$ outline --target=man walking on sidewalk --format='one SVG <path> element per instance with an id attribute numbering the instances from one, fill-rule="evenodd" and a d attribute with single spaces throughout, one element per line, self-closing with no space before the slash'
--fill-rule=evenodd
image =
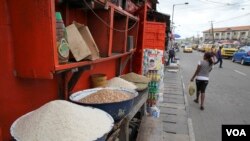
<path id="1" fill-rule="evenodd" d="M 223 64 L 221 52 L 222 46 L 220 46 L 218 51 L 217 52 L 216 56 L 217 54 L 217 62 L 214 63 L 214 65 L 215 65 L 220 62 L 219 68 L 222 68 L 222 62 Z"/>

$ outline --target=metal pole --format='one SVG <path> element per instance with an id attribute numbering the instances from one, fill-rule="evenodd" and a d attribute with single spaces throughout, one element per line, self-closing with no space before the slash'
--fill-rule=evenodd
<path id="1" fill-rule="evenodd" d="M 174 24 L 173 20 L 174 14 L 174 9 L 175 5 L 174 3 L 172 10 L 172 18 L 171 23 L 172 21 L 172 30 L 173 28 L 173 24 Z"/>
<path id="2" fill-rule="evenodd" d="M 214 35 L 213 22 L 212 20 L 211 22 L 211 26 L 212 34 L 212 39 L 214 45 L 215 42 Z"/>
<path id="3" fill-rule="evenodd" d="M 174 18 L 174 9 L 176 5 L 188 5 L 190 3 L 186 2 L 185 3 L 177 4 L 173 4 L 172 13 L 172 19 L 171 24 L 172 22 L 172 27 L 171 30 L 173 34 L 174 26 L 174 20 L 173 22 Z"/>

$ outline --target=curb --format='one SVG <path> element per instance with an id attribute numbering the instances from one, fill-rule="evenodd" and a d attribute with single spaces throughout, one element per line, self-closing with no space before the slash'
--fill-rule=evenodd
<path id="1" fill-rule="evenodd" d="M 189 138 L 190 141 L 195 141 L 195 136 L 193 128 L 192 120 L 189 115 L 190 115 L 189 110 L 189 104 L 186 93 L 185 92 L 185 85 L 183 81 L 182 69 L 180 67 L 181 76 L 182 90 L 184 96 L 185 102 L 185 106 L 187 114 L 188 119 L 187 117 L 188 124 Z"/>

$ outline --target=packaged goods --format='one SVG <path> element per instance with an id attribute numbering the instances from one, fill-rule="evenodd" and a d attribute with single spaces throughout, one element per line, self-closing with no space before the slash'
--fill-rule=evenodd
<path id="1" fill-rule="evenodd" d="M 113 77 L 115 78 L 110 79 L 107 84 L 107 87 L 112 87 L 123 88 L 130 89 L 134 90 L 138 88 L 134 85 L 134 84 L 123 79 L 118 77 Z"/>
<path id="2" fill-rule="evenodd" d="M 190 82 L 188 87 L 189 93 L 190 96 L 194 95 L 196 92 L 196 84 L 194 82 Z"/>
<path id="3" fill-rule="evenodd" d="M 87 103 L 110 103 L 124 101 L 132 98 L 131 95 L 127 94 L 124 92 L 117 90 L 105 89 L 104 89 L 97 91 L 97 92 L 90 95 L 81 99 L 80 102 Z"/>
<path id="4" fill-rule="evenodd" d="M 142 75 L 140 75 L 132 72 L 121 76 L 121 78 L 131 82 L 140 83 L 149 83 L 150 81 L 150 79 Z"/>
<path id="5" fill-rule="evenodd" d="M 88 57 L 87 58 L 87 59 L 94 60 L 99 59 L 100 57 L 99 50 L 91 33 L 88 27 L 82 24 L 76 22 L 72 22 L 75 24 L 83 39 L 85 40 L 86 44 L 90 50 L 91 51 L 91 55 Z"/>
<path id="6" fill-rule="evenodd" d="M 69 58 L 69 46 L 67 40 L 67 34 L 65 26 L 63 22 L 62 17 L 60 12 L 56 12 L 56 32 L 57 42 L 58 58 L 60 64 L 65 63 L 67 63 Z"/>
<path id="7" fill-rule="evenodd" d="M 146 83 L 134 83 L 137 87 L 137 89 L 135 90 L 139 91 L 146 90 L 144 89 L 148 88 L 148 84 Z"/>
<path id="8" fill-rule="evenodd" d="M 149 107 L 151 108 L 150 111 L 150 115 L 155 118 L 159 118 L 160 116 L 160 109 L 158 107 L 154 106 L 151 106 L 153 107 Z"/>
<path id="9" fill-rule="evenodd" d="M 103 111 L 95 108 L 89 107 L 80 106 L 66 101 L 60 100 L 56 100 L 46 104 L 38 109 L 23 116 L 18 119 L 12 124 L 11 129 L 11 135 L 18 141 L 73 141 L 71 140 L 78 141 L 93 141 L 104 136 L 106 134 L 112 129 L 114 121 L 110 115 Z"/>
<path id="10" fill-rule="evenodd" d="M 80 61 L 84 59 L 90 55 L 91 55 L 91 52 L 86 42 L 82 37 L 75 24 L 72 24 L 68 26 L 67 25 L 66 29 L 68 37 L 68 41 L 70 50 L 74 57 L 76 61 Z"/>

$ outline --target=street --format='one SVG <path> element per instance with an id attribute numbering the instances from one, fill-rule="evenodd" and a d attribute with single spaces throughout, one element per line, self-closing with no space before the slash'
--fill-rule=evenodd
<path id="1" fill-rule="evenodd" d="M 187 94 L 189 106 L 189 111 L 188 113 L 191 118 L 193 123 L 193 127 L 196 141 L 221 141 L 221 124 L 250 124 L 250 66 L 244 66 L 238 63 L 234 63 L 229 59 L 223 59 L 223 68 L 221 69 L 218 64 L 214 66 L 213 70 L 210 74 L 210 78 L 209 83 L 206 90 L 205 105 L 204 103 L 205 110 L 201 112 L 199 104 L 193 102 L 195 95 L 189 97 L 187 89 L 190 80 L 196 69 L 198 61 L 203 59 L 203 53 L 195 51 L 192 53 L 183 53 L 181 49 L 177 55 L 180 59 L 181 73 L 182 74 L 185 91 L 185 94 Z"/>

